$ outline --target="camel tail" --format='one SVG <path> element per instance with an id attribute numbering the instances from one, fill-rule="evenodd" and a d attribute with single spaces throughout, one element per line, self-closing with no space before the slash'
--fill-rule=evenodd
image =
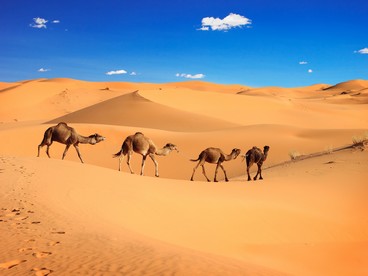
<path id="1" fill-rule="evenodd" d="M 122 149 L 117 153 L 113 154 L 113 156 L 111 157 L 115 158 L 119 157 L 123 154 L 123 150 Z"/>
<path id="2" fill-rule="evenodd" d="M 199 160 L 200 158 L 199 157 L 196 159 L 190 159 L 190 161 L 195 162 Z"/>
<path id="3" fill-rule="evenodd" d="M 241 159 L 242 157 L 241 162 L 244 162 L 246 159 L 247 155 L 246 154 L 242 154 L 244 155 L 241 155 Z"/>
<path id="4" fill-rule="evenodd" d="M 250 157 L 252 153 L 251 149 L 250 151 L 249 149 L 246 154 L 243 156 L 243 160 L 241 161 L 244 161 L 245 160 L 248 167 L 250 163 Z"/>

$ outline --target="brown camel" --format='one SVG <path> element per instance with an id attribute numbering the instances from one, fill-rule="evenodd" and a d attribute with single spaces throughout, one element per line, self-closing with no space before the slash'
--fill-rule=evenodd
<path id="1" fill-rule="evenodd" d="M 218 148 L 214 148 L 210 147 L 202 151 L 197 159 L 193 159 L 189 160 L 195 162 L 199 160 L 198 164 L 194 167 L 193 172 L 191 179 L 192 182 L 196 169 L 200 166 L 202 166 L 202 171 L 208 182 L 211 180 L 207 177 L 204 166 L 205 162 L 207 162 L 213 164 L 217 164 L 214 177 L 214 182 L 217 182 L 217 174 L 219 166 L 223 171 L 225 176 L 225 181 L 229 181 L 225 170 L 222 164 L 222 162 L 227 161 L 234 159 L 238 158 L 236 157 L 241 153 L 240 149 L 234 148 L 230 154 L 226 155 L 222 150 Z"/>
<path id="2" fill-rule="evenodd" d="M 121 150 L 117 153 L 112 156 L 115 157 L 119 157 L 119 171 L 121 171 L 121 163 L 126 155 L 128 155 L 127 162 L 129 168 L 131 173 L 134 173 L 130 165 L 131 155 L 135 152 L 142 155 L 141 173 L 139 174 L 143 175 L 144 171 L 145 161 L 148 155 L 154 163 L 155 167 L 155 176 L 159 178 L 158 168 L 158 164 L 155 158 L 155 154 L 161 156 L 167 156 L 171 151 L 175 150 L 178 152 L 176 145 L 168 143 L 161 149 L 157 149 L 152 140 L 145 136 L 142 132 L 138 132 L 133 135 L 128 136 L 124 141 L 122 145 Z"/>
<path id="3" fill-rule="evenodd" d="M 260 175 L 260 180 L 262 180 L 263 179 L 262 174 L 262 169 L 263 162 L 267 159 L 268 153 L 270 147 L 268 146 L 264 146 L 264 150 L 263 152 L 258 148 L 254 146 L 252 149 L 248 150 L 244 157 L 245 157 L 247 166 L 248 181 L 252 180 L 251 179 L 249 172 L 250 167 L 255 163 L 257 164 L 258 168 L 256 176 L 255 175 L 254 180 L 257 180 L 258 175 Z"/>
<path id="4" fill-rule="evenodd" d="M 38 158 L 40 155 L 40 150 L 43 146 L 47 145 L 46 153 L 50 159 L 49 148 L 54 141 L 67 145 L 66 146 L 62 158 L 63 160 L 69 148 L 72 144 L 74 146 L 78 154 L 80 160 L 83 164 L 85 162 L 83 161 L 78 147 L 79 143 L 84 144 L 90 144 L 94 145 L 106 139 L 102 136 L 96 133 L 87 137 L 79 135 L 74 128 L 70 127 L 64 122 L 61 122 L 55 126 L 50 127 L 45 131 L 43 139 L 41 143 L 38 147 Z"/>

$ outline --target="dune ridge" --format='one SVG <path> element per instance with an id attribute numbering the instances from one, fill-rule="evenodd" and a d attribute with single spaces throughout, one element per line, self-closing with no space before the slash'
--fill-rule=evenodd
<path id="1" fill-rule="evenodd" d="M 0 275 L 300 275 L 366 275 L 368 271 L 368 222 L 366 218 L 368 188 L 366 184 L 368 157 L 366 149 L 348 146 L 368 138 L 368 80 L 353 80 L 334 85 L 321 84 L 294 88 L 268 87 L 254 88 L 242 85 L 226 85 L 195 81 L 161 84 L 110 82 L 92 82 L 60 78 L 30 80 L 13 83 L 0 83 L 0 225 Z M 231 181 L 225 183 L 220 169 L 217 183 L 208 183 L 198 169 L 194 182 L 188 181 L 196 164 L 191 161 L 206 147 L 220 147 L 226 154 L 239 147 L 243 155 L 250 147 L 270 145 L 269 155 L 263 166 L 263 181 L 246 181 L 245 164 L 241 157 L 223 164 Z M 125 161 L 121 173 L 117 169 L 119 161 L 111 156 L 119 150 L 125 137 L 138 131 L 144 132 L 159 148 L 169 142 L 176 144 L 180 150 L 163 157 L 157 156 L 161 178 L 154 178 L 154 164 L 147 158 L 144 176 L 130 174 Z M 55 143 L 50 147 L 51 159 L 47 158 L 44 147 L 38 159 L 37 149 L 46 128 L 63 120 L 85 137 L 96 132 L 106 137 L 106 141 L 93 145 L 83 144 L 79 146 L 85 163 L 81 164 L 75 150 L 71 147 L 65 159 L 60 161 L 65 145 Z M 130 163 L 136 173 L 140 171 L 142 156 L 134 154 Z M 205 163 L 207 174 L 212 180 L 217 166 Z M 251 175 L 255 174 L 256 166 L 252 166 Z"/>

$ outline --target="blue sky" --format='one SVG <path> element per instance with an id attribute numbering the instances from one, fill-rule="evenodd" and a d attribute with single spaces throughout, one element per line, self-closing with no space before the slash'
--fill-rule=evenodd
<path id="1" fill-rule="evenodd" d="M 161 83 L 196 79 L 218 83 L 247 85 L 255 87 L 266 86 L 296 87 L 320 83 L 333 84 L 352 79 L 368 79 L 368 0 L 278 0 L 254 0 L 250 1 L 236 0 L 217 1 L 179 0 L 166 1 L 118 0 L 90 1 L 70 0 L 36 1 L 2 0 L 0 6 L 0 81 L 10 82 L 38 78 L 70 78 L 93 81 L 124 81 Z"/>

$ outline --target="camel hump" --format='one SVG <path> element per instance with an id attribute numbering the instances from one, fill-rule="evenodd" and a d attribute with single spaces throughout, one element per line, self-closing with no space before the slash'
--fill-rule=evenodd
<path id="1" fill-rule="evenodd" d="M 60 122 L 56 125 L 59 126 L 68 126 L 67 123 L 63 122 Z"/>
<path id="2" fill-rule="evenodd" d="M 249 156 L 252 152 L 254 148 L 251 149 L 246 152 L 246 156 Z"/>
<path id="3" fill-rule="evenodd" d="M 71 131 L 75 130 L 73 128 L 68 126 L 65 122 L 59 122 L 55 127 L 55 129 L 66 131 L 66 130 Z"/>

